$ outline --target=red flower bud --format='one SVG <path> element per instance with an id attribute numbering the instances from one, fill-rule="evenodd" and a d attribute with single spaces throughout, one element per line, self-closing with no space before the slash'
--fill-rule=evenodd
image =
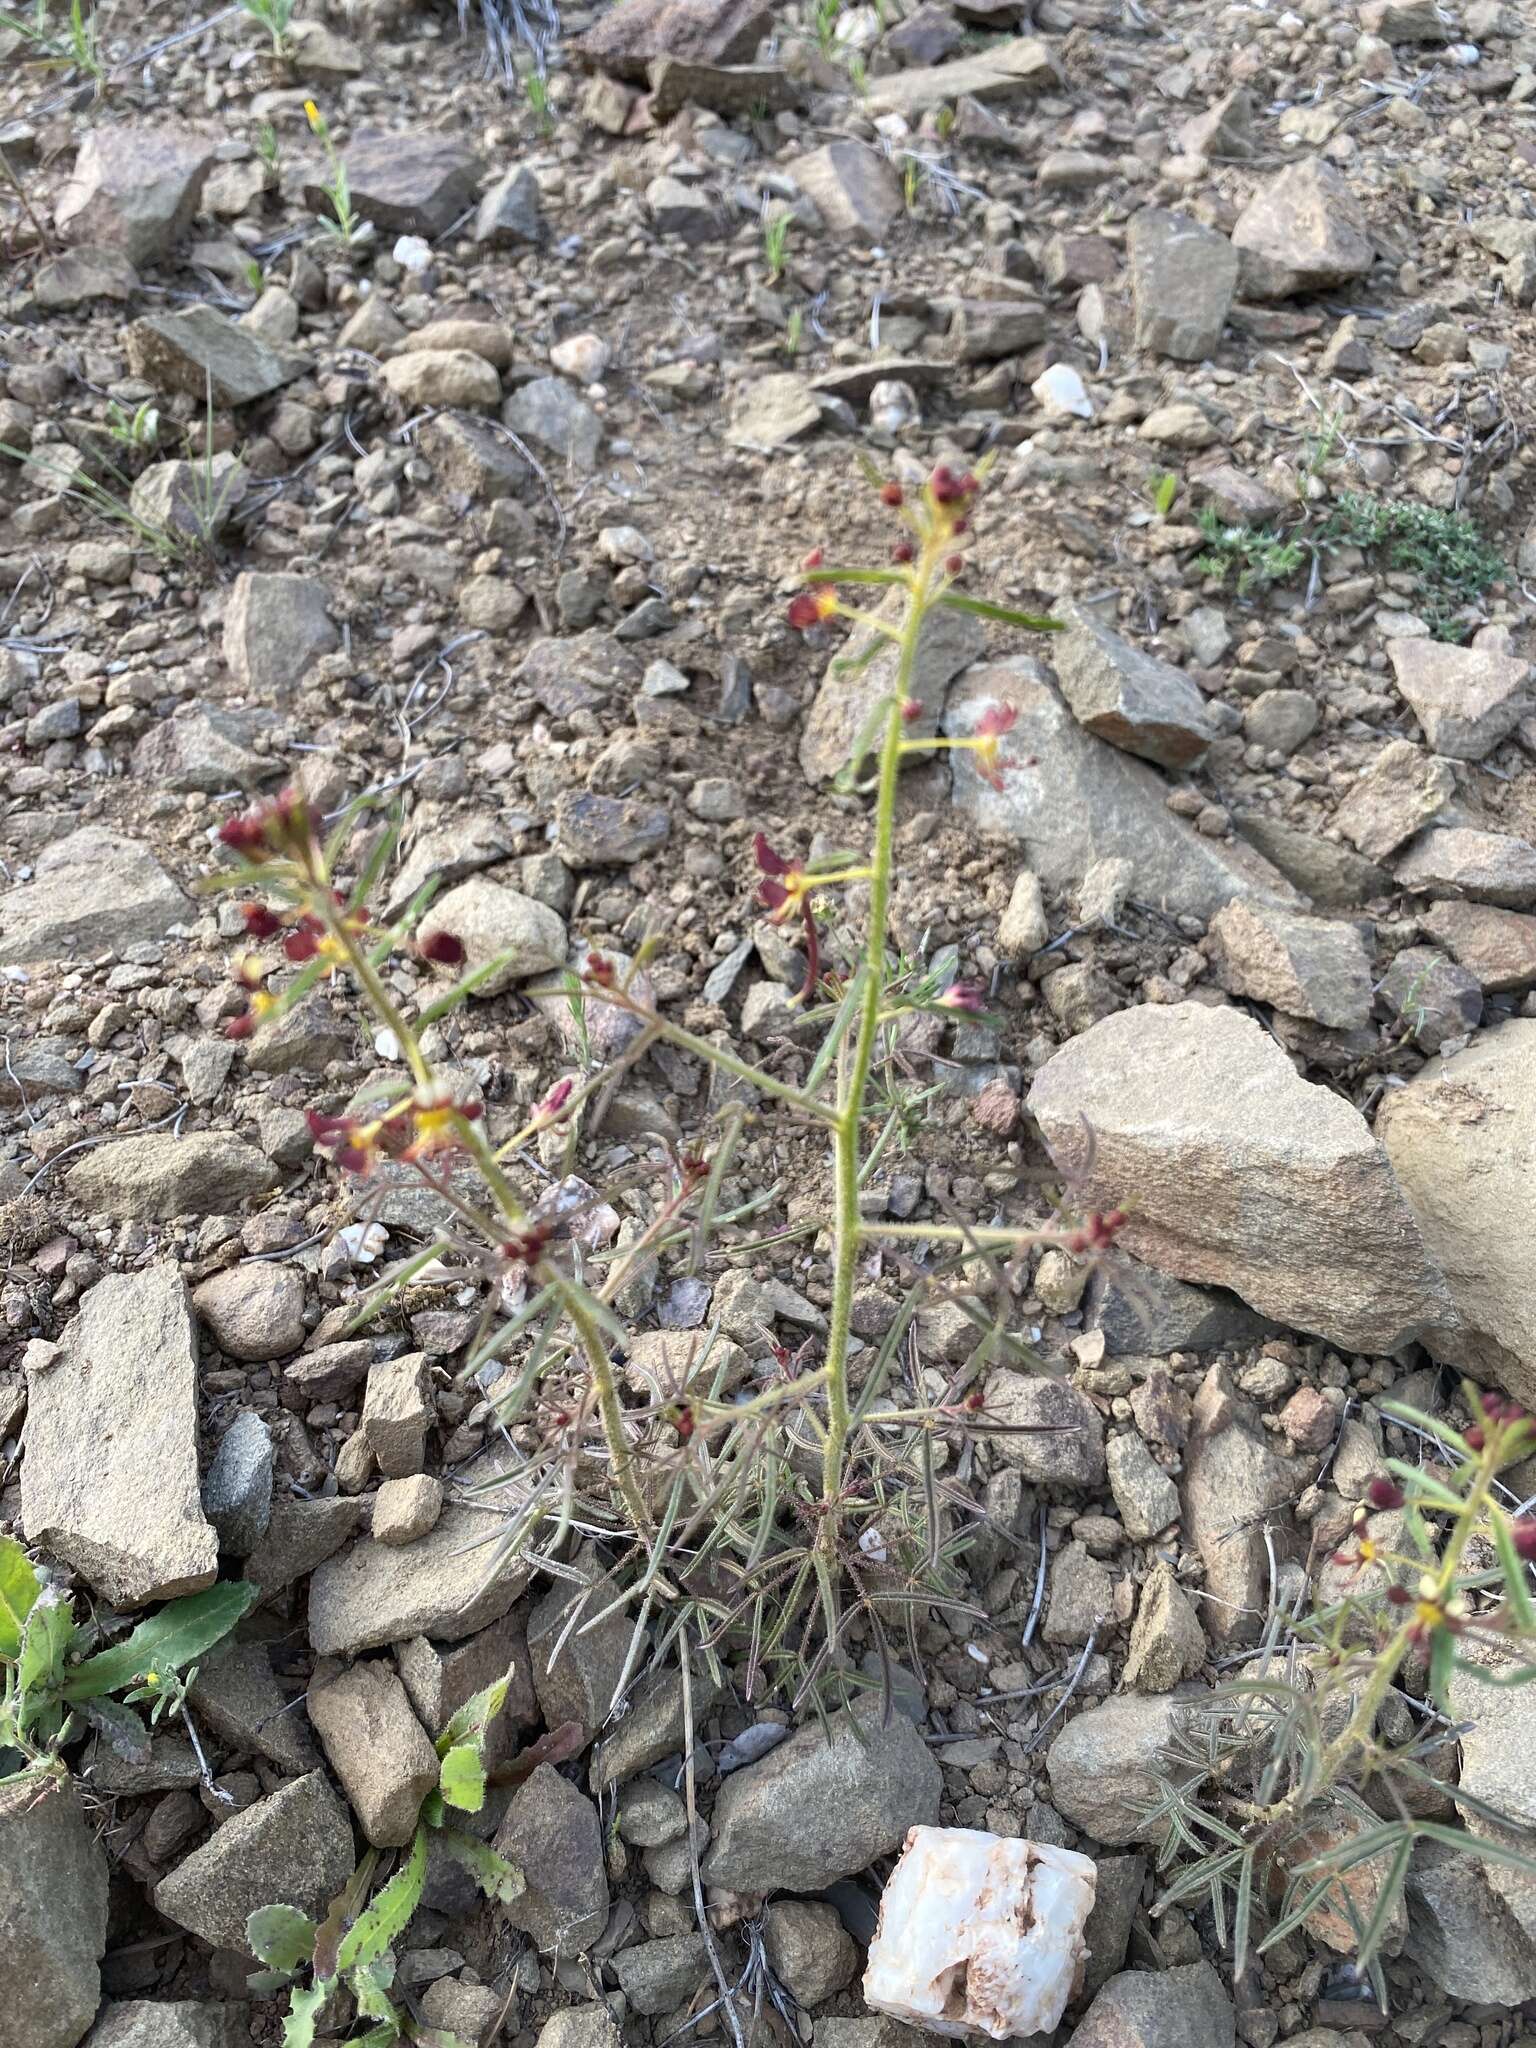
<path id="1" fill-rule="evenodd" d="M 1536 1562 L 1536 1517 L 1525 1516 L 1514 1520 L 1511 1526 L 1511 1536 L 1517 1555 L 1527 1562 Z"/>
<path id="2" fill-rule="evenodd" d="M 824 565 L 825 555 L 824 550 L 820 545 L 809 551 L 803 559 L 801 565 L 802 569 L 808 571 L 818 569 Z"/>
<path id="3" fill-rule="evenodd" d="M 287 958 L 293 963 L 302 963 L 314 958 L 319 949 L 319 938 L 313 931 L 302 929 L 291 932 L 284 941 L 283 950 Z"/>
<path id="4" fill-rule="evenodd" d="M 281 927 L 279 918 L 269 906 L 256 902 L 246 902 L 241 907 L 248 937 L 257 940 L 264 940 L 273 937 Z"/>
<path id="5" fill-rule="evenodd" d="M 893 563 L 898 564 L 910 563 L 914 557 L 914 551 L 913 544 L 905 539 L 894 543 L 890 551 L 890 558 Z"/>
<path id="6" fill-rule="evenodd" d="M 960 576 L 965 566 L 964 557 L 955 553 L 945 559 L 944 567 L 947 574 L 953 577 Z"/>
<path id="7" fill-rule="evenodd" d="M 1481 1452 L 1485 1445 L 1485 1434 L 1481 1426 L 1475 1424 L 1464 1432 L 1465 1440 L 1469 1448 L 1475 1452 Z"/>
<path id="8" fill-rule="evenodd" d="M 465 949 L 462 941 L 455 935 L 445 930 L 438 930 L 424 936 L 419 942 L 418 951 L 423 959 L 433 964 L 452 966 L 462 963 L 465 958 Z"/>
<path id="9" fill-rule="evenodd" d="M 234 1040 L 242 1040 L 253 1035 L 257 1023 L 254 1014 L 248 1009 L 226 1020 L 223 1026 L 223 1034 L 228 1038 Z"/>
<path id="10" fill-rule="evenodd" d="M 1385 1597 L 1390 1604 L 1401 1607 L 1411 1604 L 1413 1596 L 1409 1589 L 1401 1585 L 1395 1584 L 1387 1589 Z"/>
<path id="11" fill-rule="evenodd" d="M 891 508 L 898 508 L 904 503 L 904 494 L 900 484 L 892 479 L 881 486 L 880 497 L 883 504 Z"/>
<path id="12" fill-rule="evenodd" d="M 921 717 L 923 708 L 920 699 L 908 698 L 902 702 L 900 713 L 903 723 L 910 724 L 915 722 Z"/>
<path id="13" fill-rule="evenodd" d="M 1378 1475 L 1370 1480 L 1366 1490 L 1368 1500 L 1373 1508 L 1380 1510 L 1394 1509 L 1402 1506 L 1405 1498 L 1402 1488 L 1388 1477 Z"/>

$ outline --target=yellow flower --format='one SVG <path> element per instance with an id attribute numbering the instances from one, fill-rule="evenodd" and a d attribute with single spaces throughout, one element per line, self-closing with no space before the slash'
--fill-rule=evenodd
<path id="1" fill-rule="evenodd" d="M 323 135 L 325 131 L 325 121 L 316 103 L 311 99 L 307 99 L 304 103 L 304 112 L 312 131 L 318 135 Z"/>

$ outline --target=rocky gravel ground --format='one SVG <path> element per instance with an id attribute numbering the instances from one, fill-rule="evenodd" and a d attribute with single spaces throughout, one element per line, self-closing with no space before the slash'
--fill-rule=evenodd
<path id="1" fill-rule="evenodd" d="M 477 959 L 519 954 L 433 1041 L 498 1126 L 604 1050 L 561 1005 L 524 996 L 571 959 L 663 939 L 649 976 L 665 1013 L 803 1074 L 792 996 L 803 964 L 754 907 L 753 832 L 801 853 L 858 838 L 863 804 L 832 787 L 880 677 L 833 667 L 843 629 L 791 630 L 783 604 L 804 551 L 880 561 L 890 536 L 857 459 L 903 479 L 993 450 L 972 587 L 1066 622 L 1048 644 L 965 621 L 927 644 L 913 693 L 950 736 L 1007 704 L 1028 770 L 994 791 L 956 753 L 905 777 L 895 936 L 987 986 L 989 1009 L 912 1038 L 913 1106 L 867 1202 L 899 1219 L 1041 1225 L 1048 1145 L 1080 1199 L 1132 1210 L 1119 1246 L 1098 1261 L 1045 1252 L 1008 1315 L 1054 1375 L 992 1374 L 993 1412 L 1061 1430 L 957 1444 L 956 1476 L 987 1511 L 966 1563 L 982 1622 L 926 1622 L 892 1722 L 839 1735 L 694 1680 L 703 1882 L 750 1904 L 720 1938 L 730 1966 L 771 1972 L 758 2038 L 882 2048 L 925 2037 L 866 2013 L 856 1987 L 880 1881 L 914 1820 L 1081 1848 L 1099 1864 L 1087 1980 L 1057 2038 L 1081 2048 L 1510 2047 L 1536 2003 L 1536 1891 L 1522 1874 L 1421 1848 L 1390 1945 L 1388 2018 L 1360 1993 L 1343 1920 L 1307 1924 L 1233 1978 L 1208 1914 L 1160 1915 L 1143 1807 L 1180 1704 L 1244 1664 L 1275 1608 L 1327 1593 L 1334 1552 L 1383 1453 L 1413 1451 L 1378 1397 L 1456 1415 L 1458 1373 L 1536 1401 L 1536 673 L 1532 653 L 1536 27 L 1503 1 L 885 0 L 874 8 L 664 0 L 568 8 L 533 91 L 487 76 L 479 13 L 377 0 L 309 12 L 280 62 L 251 18 L 153 5 L 104 18 L 105 91 L 42 71 L 0 30 L 0 791 L 0 1242 L 0 1516 L 101 1612 L 244 1576 L 264 1599 L 197 1677 L 189 1708 L 207 1763 L 169 1722 L 145 1766 L 79 1750 L 82 1804 L 0 1809 L 0 2040 L 26 2048 L 239 2048 L 281 2039 L 281 2005 L 246 1993 L 245 1914 L 276 1897 L 323 1908 L 365 1847 L 401 1845 L 435 1767 L 427 1732 L 515 1658 L 501 1754 L 575 1721 L 581 1754 L 542 1766 L 482 1816 L 530 1889 L 496 1908 L 445 1866 L 397 1947 L 399 1990 L 421 2025 L 526 2048 L 723 2037 L 693 1893 L 677 1674 L 647 1680 L 609 1715 L 629 1629 L 559 1641 L 571 1587 L 465 1559 L 484 1517 L 465 1489 L 505 1468 L 485 1389 L 456 1375 L 478 1302 L 437 1286 L 350 1336 L 357 1294 L 432 1223 L 407 1181 L 349 1187 L 313 1155 L 304 1112 L 337 1110 L 399 1056 L 335 988 L 246 1045 L 229 1039 L 240 911 L 197 893 L 230 810 L 290 779 L 326 814 L 366 790 L 397 793 L 407 824 L 387 903 L 440 877 L 439 913 Z M 762 1134 L 743 1144 L 734 1184 L 772 1199 L 695 1273 L 666 1261 L 624 1301 L 639 1359 L 716 1322 L 750 1357 L 816 1340 L 830 1295 L 824 1251 L 738 1249 L 827 1208 L 820 1158 Z M 638 1226 L 637 1165 L 687 1144 L 719 1103 L 698 1064 L 663 1051 L 628 1076 L 573 1161 L 600 1240 Z M 1536 1825 L 1536 1694 L 1468 1700 L 1458 1787 Z M 921 1361 L 942 1383 L 976 1341 L 942 1298 L 919 1318 Z M 327 167 L 306 100 L 343 151 L 362 243 L 325 233 Z M 862 1335 L 887 1328 L 903 1283 L 878 1262 L 861 1276 Z M 436 993 L 428 968 L 396 964 L 393 993 L 412 1012 Z"/>

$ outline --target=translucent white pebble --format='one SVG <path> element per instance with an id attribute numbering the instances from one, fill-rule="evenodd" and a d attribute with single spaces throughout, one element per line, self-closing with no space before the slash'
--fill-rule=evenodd
<path id="1" fill-rule="evenodd" d="M 1087 1956 L 1083 1930 L 1094 1902 L 1097 1867 L 1091 1859 L 1060 1848 L 966 1829 L 914 1826 L 882 1895 L 879 1923 L 869 1951 L 862 1992 L 868 2008 L 957 2039 L 978 2032 L 998 2040 L 1054 2030 L 1079 1983 Z"/>

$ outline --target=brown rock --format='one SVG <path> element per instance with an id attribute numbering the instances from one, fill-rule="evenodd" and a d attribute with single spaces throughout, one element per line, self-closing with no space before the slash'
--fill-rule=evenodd
<path id="1" fill-rule="evenodd" d="M 625 0 L 624 8 L 605 9 L 594 26 L 572 46 L 577 61 L 588 70 L 599 69 L 625 80 L 645 84 L 651 63 L 669 58 L 715 66 L 749 64 L 773 26 L 772 10 L 761 0 Z"/>
<path id="2" fill-rule="evenodd" d="M 1481 904 L 1445 900 L 1432 904 L 1419 918 L 1424 935 L 1473 974 L 1486 994 L 1522 989 L 1536 984 L 1536 917 Z"/>
<path id="3" fill-rule="evenodd" d="M 1210 935 L 1216 949 L 1220 984 L 1231 993 L 1269 1003 L 1289 1015 L 1307 1018 L 1332 1028 L 1357 1029 L 1369 1021 L 1372 1005 L 1372 958 L 1357 925 L 1345 921 L 1314 918 L 1270 906 L 1238 901 L 1223 907 L 1211 922 Z"/>

